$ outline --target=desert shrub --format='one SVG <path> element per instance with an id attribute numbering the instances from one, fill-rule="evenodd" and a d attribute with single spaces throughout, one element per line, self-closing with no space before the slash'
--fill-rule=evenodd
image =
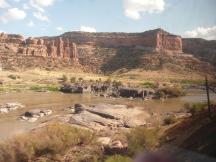
<path id="1" fill-rule="evenodd" d="M 146 82 L 141 85 L 146 88 L 150 88 L 154 89 L 158 87 L 157 84 L 150 82 Z"/>
<path id="2" fill-rule="evenodd" d="M 185 93 L 182 88 L 178 87 L 167 87 L 169 86 L 159 89 L 158 93 L 164 93 L 166 96 L 171 97 L 177 97 L 185 95 Z"/>
<path id="3" fill-rule="evenodd" d="M 207 103 L 200 103 L 188 104 L 189 103 L 185 104 L 185 107 L 187 111 L 193 115 L 193 116 L 198 114 L 204 110 L 205 110 L 205 109 L 207 105 Z"/>
<path id="4" fill-rule="evenodd" d="M 76 77 L 71 77 L 70 80 L 71 83 L 75 83 L 76 81 Z"/>
<path id="5" fill-rule="evenodd" d="M 7 77 L 14 80 L 21 78 L 19 77 L 21 76 L 14 75 L 12 74 Z"/>
<path id="6" fill-rule="evenodd" d="M 107 84 L 111 84 L 112 82 L 113 81 L 109 78 L 104 82 Z"/>
<path id="7" fill-rule="evenodd" d="M 156 129 L 149 129 L 141 127 L 138 127 L 133 129 L 126 135 L 128 140 L 128 152 L 130 155 L 134 155 L 145 150 L 150 150 L 154 148 L 157 145 L 158 141 L 158 130 Z"/>
<path id="8" fill-rule="evenodd" d="M 0 79 L 0 85 L 3 85 L 4 83 L 4 81 Z"/>
<path id="9" fill-rule="evenodd" d="M 177 120 L 175 116 L 168 116 L 163 119 L 165 120 L 163 120 L 165 125 L 168 125 L 173 124 L 177 122 Z"/>
<path id="10" fill-rule="evenodd" d="M 84 80 L 81 76 L 79 79 L 78 77 L 79 82 L 83 81 Z"/>
<path id="11" fill-rule="evenodd" d="M 0 161 L 15 162 L 13 161 L 20 162 L 24 162 L 31 161 L 35 158 L 41 156 L 49 154 L 53 156 L 57 154 L 61 154 L 65 152 L 68 148 L 78 145 L 82 144 L 89 145 L 94 143 L 95 141 L 95 136 L 89 131 L 76 128 L 70 126 L 65 124 L 55 123 L 48 125 L 33 132 L 23 135 L 18 135 L 18 136 L 4 142 L 0 144 Z"/>
<path id="12" fill-rule="evenodd" d="M 65 75 L 62 76 L 62 81 L 65 82 L 69 81 L 68 80 L 68 77 Z"/>
<path id="13" fill-rule="evenodd" d="M 132 162 L 132 159 L 128 157 L 119 155 L 114 155 L 109 157 L 104 161 L 107 162 Z"/>
<path id="14" fill-rule="evenodd" d="M 159 98 L 165 98 L 166 96 L 166 95 L 162 90 L 161 92 L 160 90 L 156 92 L 156 97 Z"/>
<path id="15" fill-rule="evenodd" d="M 119 87 L 123 85 L 124 84 L 120 81 L 118 81 L 114 80 L 113 83 L 112 83 L 114 87 Z"/>
<path id="16" fill-rule="evenodd" d="M 94 80 L 92 79 L 89 80 L 90 83 L 94 83 Z"/>

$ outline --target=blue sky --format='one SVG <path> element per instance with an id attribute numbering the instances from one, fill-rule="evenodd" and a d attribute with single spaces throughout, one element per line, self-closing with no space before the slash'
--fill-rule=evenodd
<path id="1" fill-rule="evenodd" d="M 216 39 L 216 0 L 0 0 L 0 31 L 8 33 L 18 33 L 27 36 L 31 36 L 58 35 L 67 31 L 80 31 L 78 30 L 94 32 L 141 32 L 152 29 L 158 28 L 162 28 L 170 32 L 186 37 L 200 37 L 208 39 Z"/>

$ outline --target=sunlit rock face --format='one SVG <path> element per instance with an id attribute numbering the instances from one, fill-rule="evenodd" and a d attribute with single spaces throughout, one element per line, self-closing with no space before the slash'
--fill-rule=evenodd
<path id="1" fill-rule="evenodd" d="M 73 61 L 79 61 L 79 55 L 77 45 L 79 46 L 86 45 L 90 47 L 92 46 L 105 47 L 109 48 L 110 47 L 114 48 L 123 47 L 132 47 L 139 46 L 148 50 L 168 50 L 182 52 L 182 45 L 181 38 L 178 36 L 172 35 L 166 32 L 161 29 L 157 29 L 155 30 L 149 31 L 142 33 L 90 33 L 76 32 L 66 33 L 61 36 L 55 37 L 34 38 L 30 38 L 24 39 L 24 37 L 20 35 L 14 35 L 0 34 L 0 43 L 4 44 L 18 54 L 22 55 L 33 56 L 39 56 L 55 58 L 60 58 L 69 59 Z"/>
<path id="2" fill-rule="evenodd" d="M 67 38 L 68 38 L 72 41 L 78 44 L 86 44 L 103 47 L 131 47 L 140 46 L 147 49 L 152 50 L 169 50 L 173 51 L 182 52 L 182 41 L 180 36 L 173 35 L 161 29 L 157 29 L 155 30 L 148 31 L 141 33 L 95 33 L 73 32 L 69 32 L 62 35 L 62 37 Z"/>
<path id="3" fill-rule="evenodd" d="M 128 68 L 126 69 L 137 68 L 147 63 L 144 61 L 145 54 L 151 54 L 151 58 L 156 54 L 162 55 L 167 54 L 178 55 L 182 55 L 182 40 L 180 36 L 173 35 L 161 29 L 157 29 L 139 33 L 98 33 L 76 32 L 68 32 L 61 35 L 53 37 L 25 38 L 20 35 L 4 34 L 0 34 L 0 59 L 2 59 L 3 67 L 9 67 L 13 66 L 18 67 L 35 67 L 42 67 L 47 68 L 47 66 L 57 67 L 58 68 L 78 65 L 82 68 L 94 72 L 103 72 L 113 70 L 117 70 L 121 68 Z"/>
<path id="4" fill-rule="evenodd" d="M 13 51 L 18 55 L 34 56 L 38 56 L 56 58 L 62 58 L 69 59 L 73 61 L 78 61 L 77 56 L 78 56 L 76 47 L 77 48 L 75 43 L 71 42 L 67 39 L 64 40 L 60 37 L 52 38 L 48 39 L 38 38 L 31 38 L 24 39 L 24 37 L 20 35 L 13 35 L 3 34 L 3 32 L 0 36 L 0 45 Z"/>

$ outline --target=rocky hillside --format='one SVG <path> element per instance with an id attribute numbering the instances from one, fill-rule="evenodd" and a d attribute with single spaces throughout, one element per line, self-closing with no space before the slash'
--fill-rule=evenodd
<path id="1" fill-rule="evenodd" d="M 183 50 L 184 52 L 193 54 L 194 56 L 210 62 L 215 65 L 216 65 L 216 40 L 212 40 L 210 41 L 202 39 L 196 38 L 186 38 L 188 39 L 183 39 Z"/>
<path id="2" fill-rule="evenodd" d="M 196 53 L 198 51 L 192 50 L 191 52 L 189 47 L 185 48 L 188 44 L 184 42 L 183 43 L 181 37 L 169 33 L 161 29 L 157 29 L 153 30 L 140 33 L 95 33 L 73 32 L 69 32 L 59 36 L 53 37 L 27 38 L 27 39 L 20 35 L 0 34 L 0 58 L 3 69 L 33 68 L 38 67 L 48 69 L 56 69 L 67 68 L 77 66 L 84 70 L 100 73 L 111 73 L 124 68 L 129 70 L 132 69 L 141 68 L 145 70 L 159 70 L 165 68 L 175 69 L 176 66 L 180 66 L 184 69 L 188 69 L 203 72 L 207 72 L 211 73 L 214 69 L 213 66 L 206 62 L 193 57 L 193 56 L 182 52 Z"/>

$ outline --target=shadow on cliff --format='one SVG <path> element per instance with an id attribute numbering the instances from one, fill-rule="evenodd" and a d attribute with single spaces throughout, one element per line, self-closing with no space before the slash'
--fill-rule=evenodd
<path id="1" fill-rule="evenodd" d="M 120 47 L 122 48 L 117 48 L 116 51 L 115 55 L 114 55 L 107 60 L 106 60 L 104 64 L 101 65 L 100 69 L 103 73 L 108 74 L 116 71 L 121 69 L 125 69 L 129 70 L 141 67 L 141 66 L 143 63 L 143 58 L 147 53 L 146 51 L 134 48 L 130 48 Z"/>

